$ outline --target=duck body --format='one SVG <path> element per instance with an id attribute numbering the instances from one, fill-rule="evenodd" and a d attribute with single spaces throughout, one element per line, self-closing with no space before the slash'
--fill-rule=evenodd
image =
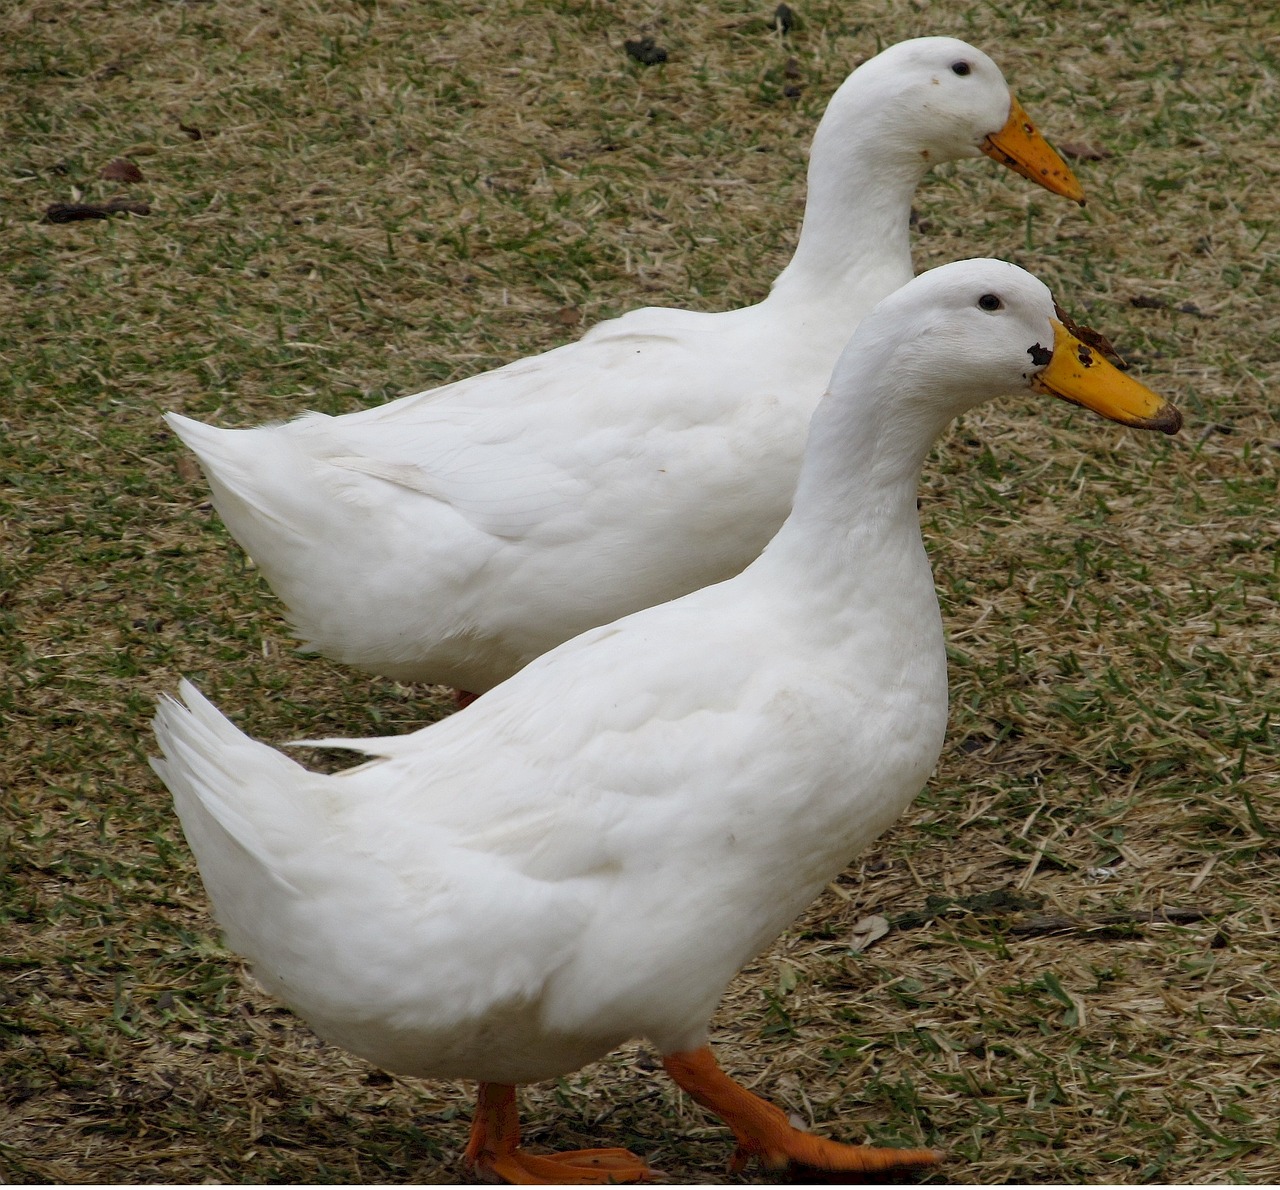
<path id="1" fill-rule="evenodd" d="M 1028 128 L 995 63 L 973 47 L 950 38 L 926 38 L 894 46 L 856 70 L 835 94 L 814 137 L 805 218 L 795 255 L 762 303 L 723 313 L 644 308 L 592 328 L 579 341 L 474 377 L 340 417 L 311 413 L 287 423 L 242 430 L 218 429 L 172 413 L 167 421 L 201 461 L 222 519 L 285 603 L 304 648 L 381 675 L 484 692 L 548 649 L 589 628 L 734 575 L 758 554 L 788 515 L 810 415 L 854 326 L 873 305 L 912 277 L 908 222 L 912 194 L 933 163 L 981 154 L 1005 124 Z M 1074 180 L 1037 133 L 1028 155 L 1044 150 L 1071 182 L 1037 179 L 1075 197 Z"/>
<path id="2" fill-rule="evenodd" d="M 1177 413 L 1064 329 L 1045 286 L 1004 261 L 969 261 L 931 271 L 884 300 L 855 333 L 814 416 L 790 516 L 760 556 L 736 577 L 571 638 L 453 717 L 404 737 L 303 741 L 363 751 L 375 759 L 338 775 L 318 775 L 237 730 L 189 684 L 161 705 L 155 724 L 164 757 L 152 763 L 167 784 L 229 943 L 250 959 L 260 980 L 329 1039 L 390 1070 L 427 1077 L 473 1077 L 482 1083 L 468 1159 L 510 1181 L 643 1179 L 648 1167 L 620 1149 L 531 1157 L 519 1147 L 512 1085 L 566 1074 L 632 1036 L 651 1039 L 675 1081 L 730 1124 L 739 1140 L 738 1158 L 864 1173 L 933 1164 L 933 1151 L 856 1149 L 807 1135 L 719 1071 L 705 1042 L 709 1018 L 734 972 L 775 937 L 837 873 L 901 814 L 939 757 L 947 712 L 945 644 L 915 504 L 919 473 L 932 442 L 955 415 L 1003 391 L 1047 391 L 1131 424 L 1176 431 Z"/>
<path id="3" fill-rule="evenodd" d="M 820 349 L 833 332 L 809 309 L 774 318 L 766 336 L 758 307 L 720 314 L 646 308 L 601 325 L 578 342 L 448 387 L 340 418 L 315 413 L 283 426 L 228 431 L 169 417 L 204 462 L 217 509 L 291 611 L 306 646 L 359 668 L 402 680 L 427 680 L 478 692 L 489 688 L 538 656 L 587 628 L 733 575 L 763 548 L 788 508 L 810 415 L 839 348 Z M 671 375 L 696 376 L 710 358 L 721 362 L 706 384 L 672 389 Z M 699 532 L 690 535 L 685 517 L 696 502 Z"/>
<path id="4" fill-rule="evenodd" d="M 587 633 L 537 661 L 468 710 L 404 738 L 344 742 L 383 758 L 340 775 L 317 775 L 239 734 L 189 687 L 183 697 L 203 726 L 191 787 L 166 775 L 231 947 L 253 959 L 256 977 L 328 1039 L 390 1071 L 517 1084 L 558 1077 L 641 1035 L 667 1053 L 695 1048 L 732 974 L 780 933 L 845 863 L 896 819 L 927 778 L 941 748 L 946 712 L 945 657 L 938 614 L 918 533 L 912 548 L 890 560 L 860 551 L 862 575 L 924 593 L 868 615 L 804 589 L 779 588 L 771 566 Z M 667 649 L 674 638 L 686 642 L 675 665 Z"/>

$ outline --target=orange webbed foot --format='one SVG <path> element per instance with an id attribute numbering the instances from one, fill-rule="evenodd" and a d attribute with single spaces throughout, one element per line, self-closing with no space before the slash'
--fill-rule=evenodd
<path id="1" fill-rule="evenodd" d="M 620 1184 L 645 1180 L 651 1172 L 644 1160 L 624 1149 L 610 1148 L 577 1150 L 552 1154 L 532 1154 L 520 1147 L 518 1119 L 514 1086 L 481 1083 L 465 1161 L 488 1178 L 515 1184 Z"/>
<path id="2" fill-rule="evenodd" d="M 793 1128 L 782 1110 L 739 1086 L 720 1069 L 708 1046 L 698 1050 L 664 1056 L 663 1063 L 669 1074 L 693 1099 L 718 1115 L 731 1127 L 738 1142 L 729 1169 L 739 1173 L 754 1156 L 770 1171 L 793 1169 L 857 1175 L 878 1175 L 931 1167 L 939 1162 L 942 1154 L 930 1149 L 894 1149 L 842 1144 Z"/>
<path id="3" fill-rule="evenodd" d="M 482 1158 L 475 1165 L 483 1172 L 512 1184 L 619 1184 L 643 1181 L 651 1174 L 644 1160 L 624 1149 L 590 1149 L 548 1154 L 532 1154 L 519 1147 L 509 1153 L 489 1160 Z"/>
<path id="4" fill-rule="evenodd" d="M 740 1140 L 730 1162 L 731 1171 L 740 1172 L 754 1156 L 770 1171 L 792 1170 L 867 1176 L 872 1178 L 935 1166 L 943 1155 L 933 1149 L 896 1149 L 838 1143 L 794 1128 L 787 1123 L 788 1133 L 779 1133 L 767 1139 Z"/>

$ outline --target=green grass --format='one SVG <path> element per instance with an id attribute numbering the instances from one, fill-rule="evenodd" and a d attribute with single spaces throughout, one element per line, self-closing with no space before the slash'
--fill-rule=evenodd
<path id="1" fill-rule="evenodd" d="M 145 765 L 154 697 L 188 674 L 255 737 L 397 732 L 447 712 L 438 692 L 374 680 L 295 654 L 275 602 L 210 512 L 203 480 L 158 417 L 167 408 L 230 425 L 368 405 L 554 346 L 593 322 L 645 302 L 716 310 L 757 300 L 788 257 L 801 212 L 806 145 L 826 99 L 855 63 L 904 36 L 955 32 L 990 51 L 1051 141 L 1092 151 L 1074 161 L 1091 201 L 1081 212 L 980 160 L 942 168 L 918 196 L 918 265 L 989 253 L 1029 266 L 1189 415 L 1178 440 L 1135 435 L 1068 409 L 1015 400 L 970 414 L 935 450 L 920 497 L 951 644 L 953 723 L 940 770 L 905 819 L 733 985 L 714 1033 L 726 1066 L 831 1135 L 947 1148 L 941 1179 L 980 1182 L 1223 1182 L 1280 1178 L 1277 1026 L 1280 602 L 1274 150 L 1278 17 L 1250 3 L 935 3 L 922 10 L 851 0 L 793 4 L 801 23 L 786 39 L 769 26 L 774 4 L 554 2 L 264 5 L 23 0 L 0 13 L 4 162 L 0 169 L 0 798 L 0 1178 L 9 1181 L 448 1181 L 457 1177 L 469 1110 L 466 1088 L 391 1078 L 328 1047 L 254 988 L 220 942 L 166 794 Z M 624 1144 L 676 1180 L 722 1180 L 727 1138 L 637 1048 L 525 1097 L 527 1138 L 537 1145 Z M 152 214 L 65 225 L 41 221 L 48 204 L 124 195 L 149 202 Z M 849 948 L 854 922 L 877 911 L 896 924 L 864 953 Z M 665 66 L 639 67 L 621 45 L 646 33 L 670 50 Z M 140 165 L 142 184 L 102 182 L 98 171 L 119 155 Z M 964 899 L 1001 890 L 1017 895 L 979 913 Z M 1201 909 L 1204 920 L 1161 922 L 1161 908 Z"/>

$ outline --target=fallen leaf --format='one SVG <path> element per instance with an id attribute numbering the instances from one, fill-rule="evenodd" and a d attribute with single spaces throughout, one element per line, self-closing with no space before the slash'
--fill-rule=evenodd
<path id="1" fill-rule="evenodd" d="M 62 223 L 92 219 L 105 219 L 109 217 L 109 213 L 102 205 L 82 204 L 69 204 L 55 203 L 47 207 L 45 214 L 45 220 L 52 223 Z"/>
<path id="2" fill-rule="evenodd" d="M 849 944 L 849 949 L 854 952 L 861 952 L 890 932 L 890 923 L 886 918 L 880 915 L 873 915 L 860 919 L 852 928 Z"/>
<path id="3" fill-rule="evenodd" d="M 138 183 L 144 180 L 142 172 L 134 162 L 126 158 L 122 157 L 113 160 L 103 167 L 99 175 L 101 179 L 120 181 L 128 183 Z"/>
<path id="4" fill-rule="evenodd" d="M 63 223 L 93 219 L 105 219 L 115 213 L 129 213 L 148 216 L 152 210 L 146 202 L 116 198 L 104 203 L 92 204 L 71 204 L 55 203 L 46 208 L 45 220 L 52 223 Z"/>

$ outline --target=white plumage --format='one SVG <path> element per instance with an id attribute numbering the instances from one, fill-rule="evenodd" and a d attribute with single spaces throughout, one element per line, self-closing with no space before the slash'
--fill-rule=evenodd
<path id="1" fill-rule="evenodd" d="M 371 672 L 482 693 L 538 655 L 581 631 L 735 574 L 755 557 L 779 527 L 790 506 L 809 419 L 841 349 L 864 312 L 912 277 L 908 224 L 912 194 L 931 165 L 987 152 L 1063 194 L 1080 197 L 1074 177 L 1026 121 L 994 61 L 970 45 L 945 37 L 899 43 L 857 69 L 834 95 L 813 140 L 805 218 L 795 256 L 759 305 L 720 314 L 646 307 L 595 327 L 574 343 L 462 381 L 338 418 L 312 413 L 286 424 L 226 431 L 171 413 L 167 421 L 202 462 L 219 514 L 285 604 L 304 646 Z"/>
<path id="2" fill-rule="evenodd" d="M 938 606 L 916 516 L 917 476 L 931 444 L 951 418 L 982 400 L 1010 391 L 1047 390 L 1131 423 L 1174 431 L 1177 413 L 1080 344 L 1055 320 L 1052 296 L 1038 280 L 1009 263 L 975 260 L 933 270 L 886 299 L 858 328 L 815 415 L 792 514 L 761 556 L 736 578 L 584 633 L 541 657 L 465 711 L 405 737 L 318 741 L 380 758 L 338 775 L 317 775 L 236 730 L 189 684 L 161 705 L 155 728 L 165 757 L 154 765 L 169 787 L 229 943 L 251 959 L 259 979 L 329 1039 L 394 1072 L 507 1084 L 561 1076 L 635 1036 L 649 1037 L 686 1088 L 726 1116 L 745 1148 L 772 1163 L 844 1161 L 797 1148 L 789 1130 L 757 1142 L 749 1127 L 689 1073 L 720 995 L 737 969 L 778 935 L 843 866 L 897 818 L 925 781 L 941 749 L 947 712 L 945 650 Z M 512 1170 L 491 1155 L 494 1111 L 483 1109 L 471 1155 L 506 1177 Z"/>

